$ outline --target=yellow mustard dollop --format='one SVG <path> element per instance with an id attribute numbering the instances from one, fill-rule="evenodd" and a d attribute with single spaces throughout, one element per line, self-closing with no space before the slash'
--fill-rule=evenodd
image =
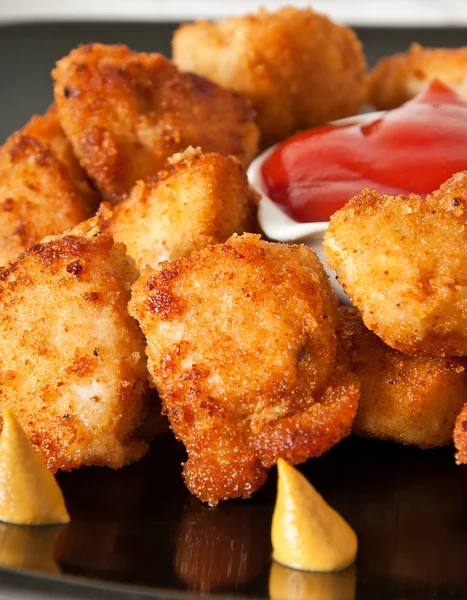
<path id="1" fill-rule="evenodd" d="M 355 560 L 358 545 L 356 533 L 341 516 L 325 502 L 322 497 L 302 474 L 282 459 L 278 460 L 278 488 L 276 504 L 273 517 L 271 534 L 274 560 L 293 569 L 325 572 L 341 570 L 349 565 Z"/>
<path id="2" fill-rule="evenodd" d="M 64 524 L 70 521 L 62 493 L 54 477 L 30 443 L 26 434 L 9 409 L 3 409 L 3 428 L 0 438 L 0 521 L 22 525 Z"/>

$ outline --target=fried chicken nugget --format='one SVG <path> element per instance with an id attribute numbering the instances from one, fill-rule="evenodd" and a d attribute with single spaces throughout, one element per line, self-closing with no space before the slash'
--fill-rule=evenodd
<path id="1" fill-rule="evenodd" d="M 253 111 L 245 98 L 194 74 L 180 72 L 175 65 L 159 54 L 149 54 L 133 52 L 123 45 L 90 44 L 76 49 L 58 62 L 53 74 L 55 82 L 55 97 L 62 125 L 72 143 L 81 164 L 108 200 L 116 201 L 132 188 L 136 181 L 155 174 L 163 168 L 167 158 L 191 145 L 202 147 L 205 152 L 216 152 L 235 155 L 246 167 L 257 153 L 258 133 Z"/>
<path id="2" fill-rule="evenodd" d="M 126 256 L 123 245 L 114 243 L 110 235 L 100 232 L 98 221 L 94 218 L 63 234 L 47 238 L 24 253 L 7 269 L 0 272 L 0 408 L 9 407 L 22 425 L 30 440 L 51 470 L 68 470 L 85 465 L 103 465 L 116 468 L 140 458 L 148 450 L 148 444 L 136 434 L 147 413 L 147 375 L 144 340 L 136 322 L 127 312 L 131 284 L 138 275 L 133 262 Z"/>
<path id="3" fill-rule="evenodd" d="M 48 145 L 54 156 L 66 170 L 69 178 L 87 209 L 94 214 L 99 205 L 100 199 L 99 195 L 91 186 L 73 151 L 71 143 L 65 134 L 60 124 L 57 107 L 54 103 L 43 116 L 33 116 L 30 120 L 21 130 L 22 134 L 33 138 L 43 144 Z"/>
<path id="4" fill-rule="evenodd" d="M 364 323 L 392 348 L 411 354 L 438 357 L 467 356 L 467 276 L 465 247 L 467 243 L 467 170 L 455 175 L 424 200 L 416 195 L 391 197 L 381 195 L 374 191 L 365 190 L 333 215 L 323 245 L 328 265 L 337 271 L 339 280 L 355 306 L 361 311 Z"/>
<path id="5" fill-rule="evenodd" d="M 465 403 L 456 420 L 454 431 L 453 439 L 456 450 L 456 454 L 455 456 L 457 464 L 467 464 L 467 403 Z"/>
<path id="6" fill-rule="evenodd" d="M 357 407 L 358 382 L 344 366 L 336 362 L 336 302 L 330 283 L 318 258 L 308 247 L 263 242 L 258 235 L 231 236 L 226 243 L 208 247 L 182 260 L 161 263 L 156 269 L 146 268 L 133 287 L 129 310 L 138 320 L 146 336 L 149 369 L 174 433 L 186 446 L 188 454 L 184 475 L 188 489 L 202 500 L 214 504 L 223 499 L 249 496 L 264 483 L 268 470 L 280 456 L 295 464 L 323 453 L 349 433 Z"/>
<path id="7" fill-rule="evenodd" d="M 381 59 L 370 73 L 368 80 L 368 95 L 367 102 L 379 110 L 386 110 L 395 108 L 417 95 L 433 80 L 437 79 L 454 89 L 462 96 L 467 99 L 467 47 L 453 49 L 443 48 L 426 48 L 414 43 L 407 52 L 397 54 Z"/>
<path id="8" fill-rule="evenodd" d="M 97 207 L 97 195 L 91 188 L 71 150 L 71 146 L 61 128 L 55 107 L 53 107 L 43 116 L 35 116 L 20 130 L 12 135 L 0 149 L 0 265 L 5 266 L 33 244 L 56 231 L 68 229 L 90 217 Z"/>
<path id="9" fill-rule="evenodd" d="M 226 87 L 236 90 L 250 99 L 258 114 L 262 146 L 266 147 L 289 136 L 297 130 L 307 128 L 358 113 L 366 95 L 365 60 L 361 45 L 353 30 L 335 23 L 310 9 L 299 9 L 289 6 L 273 12 L 262 9 L 257 13 L 240 17 L 233 16 L 214 23 L 203 21 L 182 25 L 175 33 L 173 39 L 173 55 L 175 63 L 183 70 L 196 72 Z"/>
<path id="10" fill-rule="evenodd" d="M 457 359 L 443 359 L 411 356 L 392 349 L 365 327 L 358 312 L 354 308 L 340 307 L 338 336 L 349 354 L 350 367 L 360 380 L 360 395 L 357 414 L 354 422 L 353 431 L 362 436 L 386 440 L 428 448 L 445 445 L 451 443 L 456 418 L 467 398 L 467 374 L 464 361 Z"/>
<path id="11" fill-rule="evenodd" d="M 203 154 L 200 149 L 189 148 L 184 153 L 176 154 L 169 160 L 170 166 L 156 177 L 145 182 L 139 181 L 127 197 L 112 209 L 103 206 L 102 212 L 107 220 L 107 227 L 113 238 L 126 244 L 128 254 L 134 258 L 139 269 L 146 265 L 155 266 L 162 260 L 172 261 L 186 256 L 193 251 L 208 245 L 226 241 L 232 234 L 258 230 L 255 216 L 258 196 L 249 186 L 245 171 L 237 159 L 231 156 L 227 157 L 213 153 Z"/>

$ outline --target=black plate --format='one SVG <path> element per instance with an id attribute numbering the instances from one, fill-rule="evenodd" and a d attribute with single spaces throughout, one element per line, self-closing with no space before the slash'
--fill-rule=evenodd
<path id="1" fill-rule="evenodd" d="M 328 501 L 349 521 L 358 533 L 360 546 L 356 567 L 337 575 L 321 576 L 284 570 L 272 563 L 269 532 L 276 487 L 274 470 L 264 488 L 248 501 L 227 502 L 211 510 L 189 495 L 180 477 L 184 451 L 169 434 L 154 441 L 151 451 L 141 462 L 118 471 L 93 468 L 58 475 L 73 520 L 67 528 L 26 528 L 0 524 L 0 592 L 29 598 L 80 597 L 101 599 L 182 598 L 211 594 L 261 598 L 276 597 L 286 600 L 297 598 L 300 590 L 319 600 L 381 599 L 402 600 L 467 598 L 467 467 L 455 467 L 451 448 L 428 451 L 350 437 L 322 457 L 308 462 L 302 469 Z M 170 52 L 170 36 L 176 24 L 103 24 L 77 23 L 20 25 L 0 27 L 0 74 L 2 89 L 0 96 L 0 140 L 22 125 L 33 113 L 43 111 L 52 100 L 49 71 L 55 61 L 76 44 L 92 41 L 110 43 L 123 42 L 139 50 Z M 458 46 L 465 43 L 467 30 L 457 29 L 359 29 L 370 63 L 383 55 L 405 49 L 411 41 L 434 46 Z"/>
<path id="2" fill-rule="evenodd" d="M 142 596 L 135 595 L 135 589 L 130 597 L 185 597 L 184 592 L 223 594 L 255 598 L 279 597 L 285 600 L 297 598 L 297 585 L 307 590 L 307 598 L 343 600 L 372 598 L 385 599 L 465 598 L 467 594 L 467 511 L 467 468 L 454 466 L 452 448 L 427 451 L 353 437 L 347 439 L 320 458 L 308 461 L 301 469 L 330 503 L 352 524 L 360 539 L 357 566 L 337 575 L 318 575 L 294 572 L 275 565 L 271 560 L 270 525 L 276 490 L 276 479 L 274 470 L 265 486 L 250 500 L 225 502 L 213 509 L 202 504 L 186 491 L 180 476 L 184 450 L 168 433 L 155 441 L 150 452 L 141 462 L 117 471 L 97 467 L 58 475 L 72 518 L 67 528 L 29 528 L 0 524 L 0 554 L 2 562 L 13 560 L 12 567 L 49 576 L 46 587 L 50 594 L 52 579 L 83 578 L 89 583 L 109 582 L 112 587 L 110 598 L 127 597 L 127 585 L 137 585 Z M 332 596 L 311 596 L 324 588 L 336 591 Z"/>

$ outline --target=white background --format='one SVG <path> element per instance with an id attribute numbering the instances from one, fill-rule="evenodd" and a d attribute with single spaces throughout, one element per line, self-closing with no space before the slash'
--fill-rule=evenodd
<path id="1" fill-rule="evenodd" d="M 256 10 L 261 4 L 272 8 L 289 3 L 304 7 L 311 3 L 301 0 L 265 0 L 258 2 L 251 0 L 10 0 L 0 0 L 0 22 L 28 22 L 42 20 L 94 19 L 99 20 L 174 20 L 193 19 L 202 17 L 211 18 Z M 396 26 L 404 25 L 427 26 L 454 26 L 467 25 L 467 0 L 313 0 L 312 4 L 314 8 L 350 25 L 373 25 Z"/>

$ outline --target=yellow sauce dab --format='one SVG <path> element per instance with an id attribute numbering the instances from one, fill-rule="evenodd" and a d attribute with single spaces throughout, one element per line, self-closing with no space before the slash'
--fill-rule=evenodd
<path id="1" fill-rule="evenodd" d="M 39 525 L 68 523 L 70 519 L 67 511 L 62 493 L 54 477 L 31 445 L 26 434 L 9 409 L 4 409 L 3 416 L 3 428 L 0 438 L 0 521 L 22 525 Z"/>
<path id="2" fill-rule="evenodd" d="M 351 564 L 355 559 L 358 545 L 356 534 L 343 518 L 325 502 L 321 496 L 301 473 L 291 466 L 283 459 L 278 460 L 278 491 L 271 532 L 274 560 L 293 569 L 327 572 L 340 570 Z"/>

